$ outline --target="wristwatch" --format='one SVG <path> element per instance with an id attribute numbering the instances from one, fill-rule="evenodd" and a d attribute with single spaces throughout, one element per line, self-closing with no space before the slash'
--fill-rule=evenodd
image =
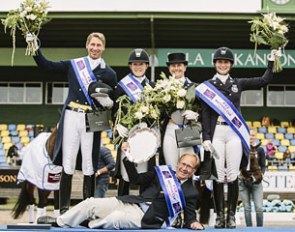
<path id="1" fill-rule="evenodd" d="M 97 173 L 97 175 L 101 175 L 101 172 L 99 170 L 95 173 Z"/>

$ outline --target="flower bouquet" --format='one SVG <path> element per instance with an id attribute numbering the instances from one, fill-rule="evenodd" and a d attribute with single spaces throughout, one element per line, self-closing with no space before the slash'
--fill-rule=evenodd
<path id="1" fill-rule="evenodd" d="M 145 123 L 149 128 L 154 127 L 159 127 L 160 120 L 164 117 L 170 117 L 172 113 L 178 110 L 196 110 L 200 107 L 195 102 L 195 86 L 193 85 L 187 89 L 182 88 L 184 84 L 182 80 L 178 80 L 171 76 L 169 78 L 163 73 L 160 74 L 161 79 L 157 80 L 154 88 L 147 84 L 143 89 L 140 100 L 134 103 L 132 103 L 130 98 L 126 95 L 121 96 L 116 100 L 119 104 L 119 108 L 116 114 L 116 118 L 114 128 L 119 124 L 124 126 L 130 130 L 135 126 L 141 123 Z M 114 138 L 114 144 L 122 142 L 122 138 Z"/>
<path id="2" fill-rule="evenodd" d="M 287 37 L 286 39 L 285 34 L 289 31 L 288 26 L 285 22 L 283 18 L 276 16 L 276 13 L 272 12 L 274 13 L 263 14 L 263 18 L 256 17 L 248 23 L 252 23 L 251 28 L 250 41 L 255 43 L 255 53 L 256 55 L 257 46 L 261 44 L 267 45 L 271 47 L 271 49 L 275 49 L 284 48 L 288 42 Z M 279 72 L 283 69 L 280 61 L 280 57 L 276 56 L 275 59 L 273 69 L 274 72 Z"/>
<path id="3" fill-rule="evenodd" d="M 131 130 L 137 125 L 143 123 L 148 127 L 158 127 L 160 118 L 160 111 L 158 107 L 154 98 L 151 93 L 152 88 L 150 85 L 146 85 L 144 88 L 140 99 L 134 103 L 131 100 L 126 94 L 118 98 L 117 101 L 119 104 L 119 108 L 116 114 L 116 118 L 114 128 L 115 129 L 117 124 L 120 124 Z M 117 144 L 122 142 L 122 138 L 119 137 L 115 138 L 114 136 L 114 143 Z"/>
<path id="4" fill-rule="evenodd" d="M 31 41 L 28 41 L 26 50 L 25 55 L 34 56 L 38 47 L 37 37 L 42 25 L 43 25 L 50 20 L 47 17 L 48 7 L 49 9 L 49 3 L 44 0 L 24 0 L 20 5 L 20 7 L 16 10 L 12 10 L 8 13 L 6 18 L 1 20 L 6 34 L 7 28 L 10 28 L 10 32 L 12 37 L 13 48 L 11 60 L 11 65 L 13 65 L 14 61 L 15 48 L 16 38 L 16 30 L 19 29 L 25 38 L 28 33 L 33 37 Z"/>
<path id="5" fill-rule="evenodd" d="M 155 98 L 158 105 L 163 115 L 163 112 L 166 116 L 170 117 L 173 112 L 177 110 L 195 110 L 199 107 L 195 104 L 195 85 L 190 86 L 188 89 L 183 89 L 184 83 L 182 80 L 178 80 L 171 76 L 169 78 L 163 73 L 160 74 L 161 79 L 156 82 L 155 88 L 153 89 Z"/>

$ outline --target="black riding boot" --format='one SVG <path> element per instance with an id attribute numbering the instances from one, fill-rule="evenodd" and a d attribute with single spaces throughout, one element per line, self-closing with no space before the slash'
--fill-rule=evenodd
<path id="1" fill-rule="evenodd" d="M 60 215 L 61 215 L 66 212 L 69 208 L 71 199 L 72 178 L 72 175 L 70 175 L 66 174 L 63 170 L 61 177 L 60 183 L 59 200 Z"/>
<path id="2" fill-rule="evenodd" d="M 83 199 L 88 199 L 86 198 L 94 197 L 95 187 L 95 175 L 91 175 L 91 176 L 84 175 L 83 186 Z"/>
<path id="3" fill-rule="evenodd" d="M 239 192 L 238 179 L 234 180 L 236 181 L 230 182 L 228 184 L 228 188 L 227 207 L 227 228 L 233 229 L 237 227 L 236 226 L 235 216 L 237 204 Z"/>
<path id="4" fill-rule="evenodd" d="M 225 228 L 225 224 L 224 205 L 224 185 L 223 183 L 219 183 L 215 181 L 213 181 L 213 187 L 214 201 L 216 213 L 217 214 L 216 219 L 215 228 L 218 229 Z"/>
<path id="5" fill-rule="evenodd" d="M 126 180 L 120 179 L 119 181 L 118 192 L 118 196 L 129 195 L 129 189 L 130 183 L 125 181 Z"/>

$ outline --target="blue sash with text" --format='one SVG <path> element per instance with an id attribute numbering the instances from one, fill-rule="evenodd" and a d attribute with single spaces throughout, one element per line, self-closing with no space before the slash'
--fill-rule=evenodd
<path id="1" fill-rule="evenodd" d="M 229 99 L 228 99 L 216 88 L 208 81 L 204 82 L 196 87 L 196 95 L 198 96 L 223 118 L 231 127 L 240 138 L 245 148 L 248 153 L 250 152 L 250 138 L 249 129 L 245 121 L 240 113 L 232 103 Z"/>
<path id="2" fill-rule="evenodd" d="M 165 198 L 170 217 L 168 219 L 166 223 L 168 228 L 169 227 L 173 224 L 173 223 L 176 218 L 177 218 L 178 214 L 182 212 L 185 206 L 185 199 L 180 185 L 171 167 L 171 165 L 162 165 L 160 166 L 155 166 L 155 169 L 162 188 Z"/>

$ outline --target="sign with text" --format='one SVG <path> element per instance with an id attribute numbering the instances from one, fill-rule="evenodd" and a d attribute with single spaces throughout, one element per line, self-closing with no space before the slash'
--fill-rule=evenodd
<path id="1" fill-rule="evenodd" d="M 158 49 L 157 53 L 159 64 L 159 66 L 166 66 L 167 58 L 168 54 L 176 52 L 181 52 L 186 54 L 186 58 L 188 62 L 188 67 L 203 68 L 213 67 L 213 56 L 216 49 L 197 49 L 199 48 L 191 49 L 184 49 L 180 48 L 176 49 L 172 48 L 170 49 Z M 257 50 L 256 55 L 254 53 L 254 49 L 233 49 L 234 56 L 235 60 L 234 67 L 237 68 L 267 68 L 268 59 L 270 54 L 270 50 Z M 295 68 L 295 50 L 285 50 L 281 58 L 281 62 L 284 68 Z"/>
<path id="2" fill-rule="evenodd" d="M 17 175 L 19 170 L 17 169 L 0 169 L 0 187 L 3 188 L 19 188 L 22 186 L 18 185 L 17 184 Z"/>
<path id="3" fill-rule="evenodd" d="M 295 172 L 291 172 L 285 171 L 287 172 L 265 172 L 264 176 L 263 177 L 263 191 L 266 192 L 295 192 Z"/>

